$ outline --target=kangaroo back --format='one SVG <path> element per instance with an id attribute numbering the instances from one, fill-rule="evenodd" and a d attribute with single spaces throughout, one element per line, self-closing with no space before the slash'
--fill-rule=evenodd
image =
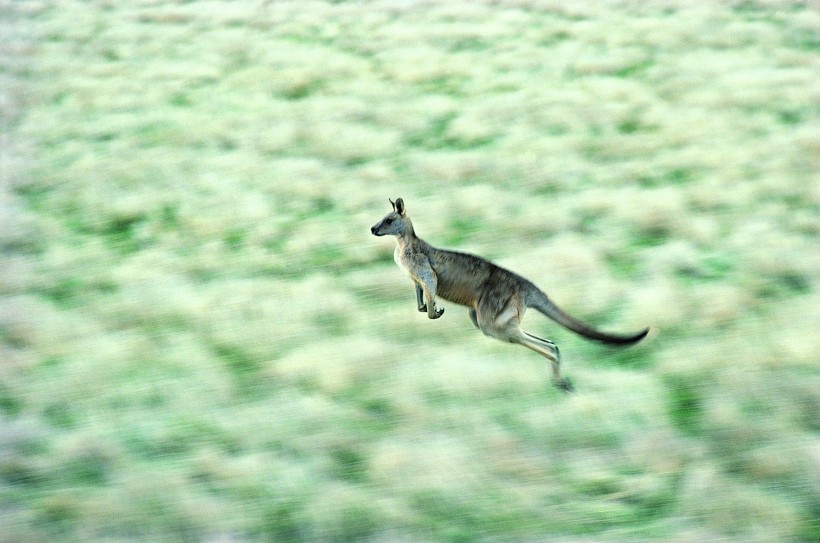
<path id="1" fill-rule="evenodd" d="M 611 344 L 630 344 L 642 340 L 648 333 L 649 327 L 633 335 L 614 335 L 601 332 L 567 314 L 557 306 L 539 289 L 533 285 L 533 289 L 527 293 L 526 305 L 535 309 L 570 330 L 590 339 Z"/>

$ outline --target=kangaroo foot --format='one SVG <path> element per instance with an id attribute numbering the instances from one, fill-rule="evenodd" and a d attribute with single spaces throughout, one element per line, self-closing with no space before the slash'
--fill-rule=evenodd
<path id="1" fill-rule="evenodd" d="M 565 378 L 561 378 L 554 382 L 555 386 L 560 390 L 566 393 L 574 393 L 575 389 L 573 385 L 569 379 Z"/>

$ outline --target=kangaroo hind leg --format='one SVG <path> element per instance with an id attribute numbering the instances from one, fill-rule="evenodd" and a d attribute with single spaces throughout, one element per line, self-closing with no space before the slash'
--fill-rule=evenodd
<path id="1" fill-rule="evenodd" d="M 553 376 L 553 381 L 556 387 L 566 392 L 573 392 L 574 388 L 568 379 L 561 376 L 561 356 L 559 348 L 553 341 L 535 336 L 519 329 L 521 341 L 521 344 L 540 354 L 549 360 Z"/>
<path id="2" fill-rule="evenodd" d="M 543 356 L 550 362 L 554 382 L 557 387 L 565 392 L 569 392 L 573 390 L 571 383 L 560 375 L 561 358 L 559 349 L 552 341 L 540 338 L 523 331 L 520 327 L 520 320 L 526 308 L 520 302 L 518 296 L 513 296 L 501 304 L 479 303 L 477 311 L 470 310 L 471 319 L 476 316 L 475 322 L 485 335 L 507 342 L 520 344 L 534 351 Z"/>

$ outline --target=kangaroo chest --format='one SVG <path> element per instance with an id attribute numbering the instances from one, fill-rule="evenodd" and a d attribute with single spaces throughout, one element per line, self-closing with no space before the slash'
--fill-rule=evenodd
<path id="1" fill-rule="evenodd" d="M 406 245 L 397 245 L 394 251 L 394 262 L 412 279 L 413 275 L 411 271 L 413 259 L 410 247 Z"/>

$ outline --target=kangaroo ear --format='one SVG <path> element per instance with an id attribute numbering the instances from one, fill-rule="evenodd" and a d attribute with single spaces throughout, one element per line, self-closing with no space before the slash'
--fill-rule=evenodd
<path id="1" fill-rule="evenodd" d="M 397 198 L 396 203 L 395 201 L 394 207 L 395 211 L 400 215 L 404 215 L 405 213 L 405 207 L 402 198 Z"/>
<path id="2" fill-rule="evenodd" d="M 394 211 L 395 211 L 396 207 L 396 203 L 391 199 L 388 199 L 392 206 Z"/>

